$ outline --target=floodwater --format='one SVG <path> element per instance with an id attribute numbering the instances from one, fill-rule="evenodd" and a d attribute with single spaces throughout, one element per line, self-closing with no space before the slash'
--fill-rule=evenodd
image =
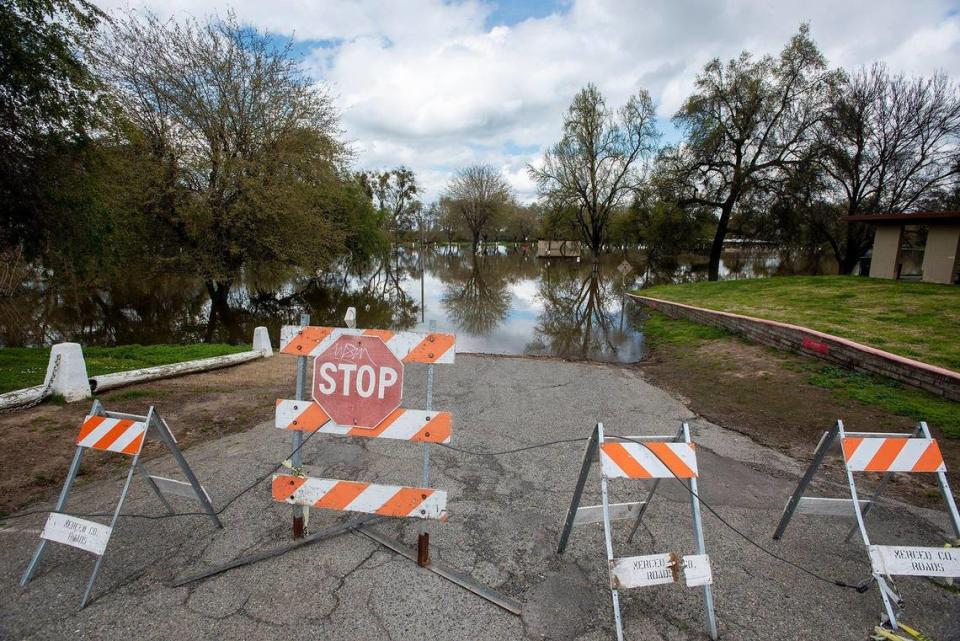
<path id="1" fill-rule="evenodd" d="M 199 279 L 181 275 L 129 280 L 102 288 L 47 288 L 37 284 L 20 286 L 17 294 L 0 301 L 0 345 L 42 345 L 66 340 L 95 345 L 219 342 L 250 342 L 254 326 L 265 324 L 276 342 L 281 324 L 294 324 L 306 312 L 314 325 L 340 325 L 348 307 L 356 307 L 358 327 L 424 330 L 434 320 L 439 331 L 456 332 L 458 352 L 559 357 L 614 362 L 634 362 L 643 359 L 642 309 L 624 296 L 627 290 L 654 284 L 706 279 L 706 257 L 690 255 L 676 256 L 648 266 L 638 254 L 612 253 L 594 264 L 589 260 L 541 260 L 517 247 L 493 244 L 477 255 L 468 246 L 442 245 L 421 250 L 408 245 L 363 267 L 308 275 L 251 275 L 234 287 L 227 309 L 212 310 L 206 290 Z M 723 255 L 721 278 L 751 278 L 798 273 L 835 273 L 835 266 L 769 249 L 739 248 Z M 617 270 L 625 261 L 630 267 L 625 275 Z"/>

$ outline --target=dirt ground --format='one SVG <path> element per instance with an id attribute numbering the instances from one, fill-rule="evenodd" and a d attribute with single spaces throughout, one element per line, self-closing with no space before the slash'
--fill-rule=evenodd
<path id="1" fill-rule="evenodd" d="M 183 448 L 245 430 L 270 418 L 277 398 L 292 397 L 295 385 L 291 375 L 292 361 L 282 357 L 274 357 L 241 366 L 119 389 L 96 396 L 111 410 L 145 415 L 151 402 L 166 420 Z M 48 402 L 29 410 L 0 414 L 0 514 L 9 513 L 28 504 L 55 496 L 61 486 L 74 451 L 74 444 L 83 418 L 90 409 L 89 401 L 59 405 Z M 128 463 L 123 457 L 84 456 L 77 481 L 80 485 L 105 476 Z M 159 441 L 148 441 L 143 450 L 144 461 L 167 452 Z"/>
<path id="2" fill-rule="evenodd" d="M 835 398 L 830 391 L 809 384 L 795 363 L 805 357 L 786 354 L 731 337 L 709 341 L 696 347 L 668 345 L 654 348 L 648 360 L 631 367 L 652 383 L 679 396 L 687 407 L 715 424 L 745 434 L 757 442 L 802 461 L 808 460 L 821 433 L 839 418 L 852 430 L 908 431 L 914 427 L 913 420 L 850 400 Z M 227 434 L 244 431 L 272 417 L 275 398 L 292 398 L 294 388 L 292 361 L 282 355 L 245 365 L 116 390 L 97 396 L 110 410 L 144 414 L 152 402 L 169 424 L 182 447 L 213 440 Z M 90 404 L 82 402 L 62 405 L 46 403 L 31 410 L 0 414 L 0 516 L 57 495 L 74 450 L 73 442 Z M 899 475 L 892 484 L 892 493 L 935 508 L 941 500 L 934 481 L 922 475 Z M 81 484 L 109 475 L 126 462 L 115 457 L 86 456 L 77 481 Z M 943 438 L 932 425 L 934 436 L 939 438 L 953 486 L 960 488 L 960 440 Z M 148 442 L 144 449 L 144 461 L 166 452 L 158 442 Z"/>
<path id="3" fill-rule="evenodd" d="M 711 422 L 742 433 L 761 444 L 776 449 L 798 460 L 809 461 L 821 434 L 840 418 L 847 429 L 857 431 L 910 431 L 916 427 L 915 421 L 853 400 L 838 398 L 830 391 L 807 383 L 805 370 L 798 366 L 813 359 L 749 343 L 734 337 L 709 340 L 697 346 L 663 345 L 652 350 L 651 358 L 637 366 L 648 381 L 679 396 L 690 409 Z M 890 492 L 931 507 L 938 507 L 942 502 L 935 480 L 927 475 L 893 476 Z M 960 440 L 945 437 L 934 425 L 929 425 L 934 437 L 938 439 L 954 490 L 960 484 Z"/>

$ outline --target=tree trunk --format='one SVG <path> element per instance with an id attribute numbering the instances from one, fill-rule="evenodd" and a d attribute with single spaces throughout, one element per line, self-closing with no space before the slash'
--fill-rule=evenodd
<path id="1" fill-rule="evenodd" d="M 210 313 L 205 334 L 204 342 L 209 343 L 213 342 L 217 325 L 220 324 L 226 325 L 229 320 L 231 315 L 228 298 L 232 284 L 231 280 L 225 281 L 206 281 L 206 287 L 210 296 L 211 304 Z"/>
<path id="2" fill-rule="evenodd" d="M 594 263 L 598 262 L 603 249 L 603 235 L 604 227 L 598 217 L 592 217 L 592 219 L 597 221 L 592 226 L 591 248 L 593 261 Z"/>
<path id="3" fill-rule="evenodd" d="M 847 222 L 847 236 L 845 246 L 844 254 L 839 263 L 839 273 L 842 275 L 850 275 L 854 269 L 866 250 L 869 237 L 865 232 L 863 223 Z"/>
<path id="4" fill-rule="evenodd" d="M 725 205 L 721 209 L 721 214 L 713 241 L 711 247 L 709 258 L 708 277 L 708 281 L 715 281 L 719 280 L 719 266 L 722 253 L 723 245 L 732 209 L 732 205 L 729 206 Z"/>

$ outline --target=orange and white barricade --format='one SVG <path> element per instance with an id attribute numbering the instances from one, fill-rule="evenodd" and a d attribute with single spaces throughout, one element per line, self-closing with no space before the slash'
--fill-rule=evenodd
<path id="1" fill-rule="evenodd" d="M 170 514 L 176 514 L 164 494 L 195 497 L 216 526 L 223 528 L 209 497 L 183 456 L 170 429 L 154 408 L 150 407 L 146 415 L 137 415 L 106 411 L 98 399 L 84 420 L 76 441 L 77 446 L 64 484 L 53 512 L 49 516 L 41 535 L 41 539 L 20 581 L 21 587 L 30 580 L 39 563 L 48 541 L 58 542 L 93 553 L 97 558 L 82 599 L 81 609 L 87 604 L 111 537 L 119 517 L 135 471 L 139 470 L 146 482 Z M 131 456 L 130 468 L 109 526 L 63 513 L 73 483 L 77 475 L 83 453 L 87 449 L 97 450 Z M 165 443 L 187 480 L 182 481 L 149 474 L 139 457 L 146 438 L 153 433 Z"/>
<path id="2" fill-rule="evenodd" d="M 368 337 L 373 336 L 380 338 L 389 350 L 398 358 L 406 362 L 415 362 L 441 364 L 453 364 L 455 359 L 455 335 L 432 332 L 426 333 L 403 331 L 395 332 L 391 330 L 301 326 L 284 326 L 281 331 L 281 353 L 298 356 L 317 357 L 342 336 Z"/>
<path id="3" fill-rule="evenodd" d="M 839 419 L 831 430 L 823 433 L 810 465 L 786 504 L 773 538 L 779 540 L 783 535 L 794 514 L 855 517 L 856 522 L 846 534 L 846 542 L 858 529 L 871 562 L 872 578 L 877 583 L 888 621 L 894 632 L 898 629 L 897 617 L 902 600 L 893 585 L 892 576 L 960 577 L 960 550 L 955 548 L 872 545 L 865 523 L 865 517 L 881 495 L 893 473 L 935 473 L 955 535 L 960 540 L 960 516 L 948 483 L 945 464 L 937 441 L 932 438 L 927 424 L 921 421 L 912 433 L 847 432 Z M 850 496 L 838 498 L 803 496 L 831 447 L 838 441 L 840 445 Z M 883 475 L 870 499 L 860 499 L 854 473 L 879 473 Z"/>
<path id="4" fill-rule="evenodd" d="M 699 473 L 694 445 L 691 441 L 688 423 L 683 423 L 676 435 L 616 437 L 605 437 L 602 423 L 598 423 L 588 441 L 572 501 L 567 513 L 558 548 L 558 554 L 564 553 L 573 527 L 593 523 L 603 523 L 617 638 L 622 641 L 624 637 L 618 590 L 684 581 L 688 587 L 702 586 L 707 627 L 711 639 L 717 639 L 718 634 L 714 610 L 710 562 L 705 547 L 697 484 Z M 686 485 L 691 497 L 693 532 L 697 554 L 681 556 L 673 552 L 626 557 L 616 557 L 613 550 L 611 521 L 629 519 L 634 521 L 629 537 L 631 541 L 662 479 L 675 479 Z M 608 480 L 621 478 L 635 480 L 653 480 L 645 501 L 611 504 L 608 498 Z M 591 466 L 598 457 L 601 465 L 601 505 L 580 506 L 581 497 Z"/>
<path id="5" fill-rule="evenodd" d="M 274 500 L 294 504 L 294 537 L 302 536 L 304 519 L 310 508 L 350 511 L 389 517 L 446 520 L 447 492 L 429 487 L 429 444 L 449 443 L 452 432 L 452 417 L 450 412 L 432 410 L 434 365 L 454 363 L 456 342 L 454 334 L 307 326 L 308 317 L 303 317 L 304 326 L 286 326 L 281 330 L 280 353 L 298 356 L 296 399 L 276 400 L 275 428 L 292 431 L 295 449 L 302 445 L 304 433 L 363 438 L 381 438 L 422 443 L 424 452 L 422 485 L 402 486 L 310 477 L 303 475 L 299 449 L 290 461 L 291 473 L 274 474 L 271 492 Z M 422 363 L 427 365 L 427 387 L 426 410 L 401 407 L 404 364 Z M 420 529 L 418 558 L 421 565 L 427 565 L 429 538 L 425 528 Z M 308 374 L 312 365 L 312 384 Z"/>

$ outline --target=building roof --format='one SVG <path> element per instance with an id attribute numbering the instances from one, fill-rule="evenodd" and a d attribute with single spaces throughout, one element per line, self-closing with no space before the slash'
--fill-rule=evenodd
<path id="1" fill-rule="evenodd" d="M 926 212 L 857 215 L 844 217 L 846 221 L 871 223 L 876 224 L 960 224 L 960 212 L 955 211 L 947 212 Z"/>

